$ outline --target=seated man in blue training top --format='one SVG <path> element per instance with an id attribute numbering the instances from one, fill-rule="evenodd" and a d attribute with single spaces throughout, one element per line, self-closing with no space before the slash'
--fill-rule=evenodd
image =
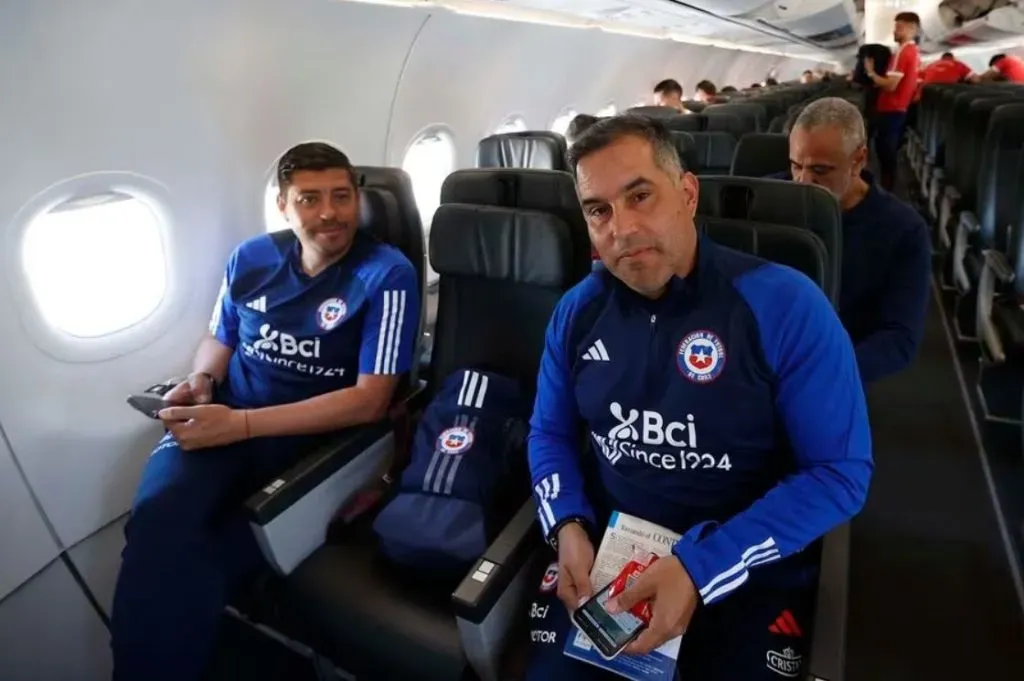
<path id="1" fill-rule="evenodd" d="M 694 229 L 699 180 L 681 168 L 670 133 L 658 121 L 622 116 L 594 124 L 568 154 L 590 234 L 608 270 L 592 274 L 562 297 L 548 326 L 529 441 L 529 460 L 542 530 L 558 553 L 530 610 L 533 646 L 528 671 L 530 681 L 614 678 L 595 667 L 563 656 L 571 610 L 594 592 L 589 576 L 608 514 L 619 510 L 683 534 L 670 556 L 655 563 L 616 600 L 623 610 L 645 599 L 653 603 L 652 624 L 624 653 L 645 653 L 685 631 L 678 666 L 679 678 L 706 681 L 748 681 L 797 675 L 810 628 L 819 550 L 803 550 L 862 509 L 873 467 L 865 400 L 851 343 L 827 298 L 810 279 L 794 270 L 716 245 Z M 580 428 L 588 433 L 589 446 L 581 450 Z"/>
<path id="2" fill-rule="evenodd" d="M 791 173 L 775 176 L 828 189 L 838 200 L 842 209 L 843 238 L 839 314 L 854 344 L 862 380 L 866 384 L 899 371 L 910 364 L 920 346 L 930 290 L 931 248 L 927 225 L 913 208 L 879 186 L 865 169 L 868 155 L 863 117 L 855 105 L 841 98 L 823 98 L 810 103 L 798 117 L 789 136 Z"/>
<path id="3" fill-rule="evenodd" d="M 409 370 L 419 325 L 420 299 L 415 268 L 398 249 L 380 243 L 358 228 L 360 198 L 353 167 L 343 152 L 323 143 L 303 143 L 286 152 L 278 164 L 279 208 L 292 229 L 250 238 L 232 252 L 207 335 L 201 339 L 189 378 L 165 395 L 173 405 L 159 413 L 169 431 L 156 447 L 145 467 L 125 532 L 126 542 L 111 615 L 115 681 L 195 681 L 202 676 L 230 590 L 262 563 L 258 547 L 240 511 L 243 500 L 288 467 L 325 433 L 385 417 L 400 377 Z"/>

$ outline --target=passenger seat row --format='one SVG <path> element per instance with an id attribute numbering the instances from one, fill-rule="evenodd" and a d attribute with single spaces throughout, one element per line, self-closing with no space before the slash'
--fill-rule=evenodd
<path id="1" fill-rule="evenodd" d="M 712 174 L 716 175 L 727 174 L 758 177 L 789 170 L 788 136 L 775 133 L 749 133 L 738 139 L 726 132 L 689 132 L 673 131 L 681 161 L 687 169 L 699 175 Z M 477 153 L 477 168 L 525 168 L 559 170 L 568 170 L 565 159 L 566 141 L 561 135 L 548 131 L 522 131 L 491 135 L 479 141 Z"/>
<path id="2" fill-rule="evenodd" d="M 923 87 L 917 126 L 908 133 L 907 154 L 916 179 L 911 188 L 921 210 L 933 220 L 935 243 L 943 264 L 940 280 L 943 289 L 955 298 L 953 328 L 958 342 L 980 355 L 976 386 L 983 417 L 990 422 L 1024 425 L 1024 279 L 1024 201 L 1020 200 L 1024 179 L 1024 87 L 1013 83 L 983 84 L 934 84 Z"/>
<path id="3" fill-rule="evenodd" d="M 508 679 L 507 668 L 521 646 L 528 591 L 540 582 L 542 541 L 528 489 L 522 489 L 522 506 L 455 589 L 425 583 L 388 563 L 377 549 L 371 527 L 374 510 L 349 524 L 335 517 L 365 487 L 375 485 L 436 385 L 457 369 L 486 366 L 535 387 L 545 328 L 560 295 L 590 272 L 589 240 L 571 174 L 557 170 L 517 169 L 469 169 L 455 172 L 446 179 L 430 233 L 429 259 L 439 276 L 437 322 L 431 359 L 422 376 L 415 370 L 387 420 L 342 431 L 330 446 L 311 453 L 247 501 L 245 510 L 271 570 L 234 601 L 228 612 L 286 640 L 325 667 L 341 669 L 360 678 L 396 678 L 415 680 Z M 836 200 L 823 189 L 774 180 L 706 176 L 702 178 L 697 225 L 721 243 L 796 267 L 818 282 L 834 304 L 838 300 L 842 218 Z M 849 540 L 847 525 L 831 533 L 820 547 L 822 569 L 809 665 L 812 677 L 830 681 L 842 680 Z M 362 227 L 398 247 L 423 271 L 422 228 L 407 175 L 396 168 L 357 168 L 367 201 Z"/>

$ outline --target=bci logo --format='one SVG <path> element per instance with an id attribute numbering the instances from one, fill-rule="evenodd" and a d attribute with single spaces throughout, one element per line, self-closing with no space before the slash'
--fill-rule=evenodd
<path id="1" fill-rule="evenodd" d="M 288 357 L 297 356 L 309 359 L 320 358 L 320 341 L 319 337 L 311 339 L 299 340 L 290 334 L 277 331 L 271 328 L 270 324 L 263 324 L 259 330 L 261 338 L 253 343 L 253 348 L 258 351 L 267 352 L 273 352 Z"/>
<path id="2" fill-rule="evenodd" d="M 687 423 L 673 421 L 666 424 L 663 416 L 658 412 L 654 411 L 631 409 L 626 414 L 621 403 L 613 402 L 610 406 L 610 413 L 619 423 L 608 432 L 608 440 L 627 440 L 653 446 L 667 444 L 676 448 L 697 448 L 696 433 L 693 415 L 687 415 Z M 642 427 L 642 434 L 637 426 Z"/>

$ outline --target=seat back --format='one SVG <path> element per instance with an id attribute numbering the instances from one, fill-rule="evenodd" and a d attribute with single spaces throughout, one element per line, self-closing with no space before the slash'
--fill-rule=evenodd
<path id="1" fill-rule="evenodd" d="M 831 193 L 820 187 L 773 179 L 720 176 L 701 176 L 697 215 L 703 218 L 712 218 L 788 226 L 810 231 L 818 237 L 826 249 L 827 261 L 824 290 L 833 303 L 838 302 L 842 255 L 842 232 L 841 211 L 838 203 Z"/>
<path id="2" fill-rule="evenodd" d="M 702 130 L 708 132 L 722 132 L 730 134 L 737 139 L 750 131 L 743 119 L 736 115 L 722 111 L 712 109 L 702 114 L 704 126 Z"/>
<path id="3" fill-rule="evenodd" d="M 789 144 L 787 135 L 775 133 L 753 133 L 744 136 L 739 140 L 734 153 L 730 174 L 736 176 L 763 177 L 767 175 L 779 172 L 783 172 L 789 169 Z"/>
<path id="4" fill-rule="evenodd" d="M 958 153 L 959 163 L 958 168 L 963 167 L 963 172 L 955 178 L 962 197 L 962 205 L 966 207 L 975 207 L 978 188 L 982 173 L 981 163 L 992 114 L 1000 105 L 1004 104 L 1024 101 L 1018 98 L 1001 96 L 985 96 L 972 101 L 969 107 L 968 128 L 960 134 L 964 145 Z"/>
<path id="5" fill-rule="evenodd" d="M 700 164 L 700 157 L 693 134 L 684 132 L 672 130 L 671 134 L 675 143 L 676 150 L 684 169 L 692 172 L 696 172 Z"/>
<path id="6" fill-rule="evenodd" d="M 517 379 L 533 393 L 544 343 L 544 334 L 553 309 L 563 294 L 575 283 L 572 228 L 561 219 L 546 212 L 444 202 L 437 210 L 432 225 L 429 248 L 431 264 L 439 274 L 438 314 L 430 370 L 430 385 L 438 385 L 456 369 L 477 366 Z"/>
<path id="7" fill-rule="evenodd" d="M 569 172 L 528 169 L 469 169 L 457 170 L 448 176 L 442 186 L 440 204 L 455 203 L 521 209 L 546 212 L 556 216 L 569 226 L 572 241 L 573 265 L 571 276 L 574 282 L 581 280 L 591 272 L 591 247 L 588 230 L 577 196 L 573 179 Z"/>
<path id="8" fill-rule="evenodd" d="M 364 195 L 369 197 L 368 205 L 362 208 L 363 227 L 368 229 L 379 239 L 399 248 L 413 264 L 417 271 L 417 277 L 422 291 L 424 287 L 424 278 L 426 253 L 422 223 L 409 176 L 404 170 L 398 168 L 371 166 L 357 166 L 355 170 L 358 184 Z M 384 210 L 384 214 L 376 213 L 378 209 Z M 384 215 L 388 216 L 386 220 L 379 219 Z"/>
<path id="9" fill-rule="evenodd" d="M 824 290 L 829 280 L 829 261 L 827 249 L 821 239 L 815 234 L 805 229 L 793 226 L 698 216 L 696 222 L 698 227 L 718 244 L 793 268 L 805 274 Z"/>
<path id="10" fill-rule="evenodd" d="M 979 245 L 983 248 L 992 248 L 1008 253 L 1013 250 L 1008 244 L 1010 225 L 1015 224 L 1020 209 L 1023 204 L 1017 172 L 1024 159 L 1024 102 L 998 105 L 990 117 L 979 166 L 977 213 L 979 224 Z"/>
<path id="11" fill-rule="evenodd" d="M 489 135 L 478 142 L 476 165 L 480 168 L 527 168 L 561 170 L 566 169 L 565 158 L 567 147 L 565 138 L 560 134 L 549 131 L 522 131 Z"/>
<path id="12" fill-rule="evenodd" d="M 722 132 L 700 132 L 698 133 L 690 133 L 695 145 L 695 159 L 696 165 L 691 169 L 698 175 L 706 174 L 723 175 L 728 174 L 730 169 L 737 142 L 735 137 L 728 133 Z"/>
<path id="13" fill-rule="evenodd" d="M 767 127 L 768 117 L 765 107 L 754 100 L 748 100 L 741 103 L 715 104 L 707 107 L 702 113 L 709 116 L 721 113 L 737 116 L 743 123 L 745 132 L 762 132 Z"/>
<path id="14" fill-rule="evenodd" d="M 367 166 L 355 167 L 357 185 L 361 191 L 360 216 L 360 228 L 365 230 L 381 241 L 397 248 L 409 259 L 415 269 L 421 303 L 420 308 L 424 309 L 426 257 L 423 229 L 418 209 L 415 202 L 410 178 L 406 172 L 398 168 Z M 427 314 L 421 313 L 418 323 L 417 344 L 420 340 Z M 418 363 L 414 361 L 408 379 L 414 384 L 418 375 Z M 418 357 L 420 349 L 416 348 L 413 356 Z"/>

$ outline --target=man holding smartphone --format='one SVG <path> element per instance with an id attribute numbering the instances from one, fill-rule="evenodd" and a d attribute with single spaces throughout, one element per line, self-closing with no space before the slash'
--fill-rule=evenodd
<path id="1" fill-rule="evenodd" d="M 420 301 L 416 270 L 403 254 L 359 229 L 360 197 L 352 164 L 342 151 L 323 143 L 303 143 L 284 153 L 277 167 L 278 206 L 291 228 L 243 241 L 231 254 L 208 332 L 200 340 L 190 377 L 164 396 L 171 406 L 158 413 L 168 430 L 147 461 L 125 531 L 126 545 L 115 594 L 111 622 L 115 681 L 197 681 L 202 677 L 230 590 L 263 562 L 240 508 L 242 501 L 296 461 L 323 434 L 385 417 L 400 376 L 410 369 L 419 325 Z"/>
<path id="2" fill-rule="evenodd" d="M 671 555 L 655 563 L 608 605 L 612 613 L 648 599 L 652 605 L 651 625 L 623 651 L 642 654 L 685 632 L 677 668 L 683 679 L 730 681 L 799 676 L 813 602 L 818 552 L 804 550 L 862 508 L 873 467 L 865 399 L 851 342 L 826 297 L 810 279 L 794 270 L 721 247 L 697 233 L 694 223 L 699 188 L 696 177 L 682 169 L 669 132 L 657 121 L 624 115 L 594 124 L 568 154 L 592 240 L 607 269 L 591 275 L 562 298 L 549 322 L 529 443 L 529 460 L 542 530 L 557 554 L 530 610 L 533 647 L 527 679 L 602 679 L 607 673 L 562 655 L 571 611 L 595 593 L 589 577 L 608 513 L 621 510 L 682 534 Z M 581 449 L 580 430 L 586 431 L 589 445 Z"/>

